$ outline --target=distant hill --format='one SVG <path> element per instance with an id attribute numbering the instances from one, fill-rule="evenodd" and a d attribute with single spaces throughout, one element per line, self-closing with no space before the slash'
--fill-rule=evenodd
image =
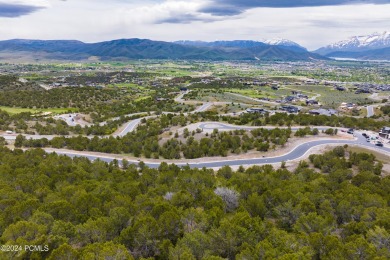
<path id="1" fill-rule="evenodd" d="M 385 49 L 390 48 L 390 32 L 385 32 L 381 33 L 374 33 L 369 35 L 357 36 L 350 37 L 349 39 L 338 42 L 321 48 L 313 52 L 330 57 L 358 58 L 363 57 L 368 60 L 378 59 L 389 59 L 388 54 L 386 57 L 387 50 Z"/>
<path id="2" fill-rule="evenodd" d="M 290 40 L 284 39 L 270 39 L 272 40 L 268 40 L 264 41 L 264 43 L 281 47 L 287 49 L 296 51 L 307 52 L 307 49 L 297 43 Z"/>
<path id="3" fill-rule="evenodd" d="M 362 60 L 385 60 L 389 61 L 390 59 L 390 47 L 386 48 L 371 50 L 356 52 L 334 52 L 327 54 L 328 57 L 345 58 L 357 59 Z"/>
<path id="4" fill-rule="evenodd" d="M 262 42 L 248 40 L 244 40 L 224 41 L 215 41 L 211 42 L 199 41 L 190 41 L 185 40 L 181 41 L 177 41 L 173 43 L 184 45 L 200 47 L 214 47 L 221 48 L 219 47 L 228 48 L 244 48 L 261 47 L 269 45 Z"/>
<path id="5" fill-rule="evenodd" d="M 174 43 L 141 39 L 124 39 L 94 43 L 85 43 L 78 41 L 63 41 L 21 40 L 17 39 L 15 40 L 0 41 L 0 60 L 5 57 L 8 59 L 16 58 L 30 57 L 35 60 L 85 60 L 93 57 L 102 60 L 120 60 L 143 59 L 177 59 L 200 60 L 276 60 L 293 61 L 300 60 L 304 61 L 311 60 L 317 60 L 327 59 L 320 55 L 304 51 L 292 50 L 281 46 L 264 44 L 259 42 L 247 41 L 217 42 L 211 45 L 203 44 L 190 44 Z"/>
<path id="6" fill-rule="evenodd" d="M 284 39 L 275 39 L 273 40 L 267 40 L 263 42 L 259 41 L 245 40 L 221 41 L 206 42 L 202 41 L 187 41 L 185 40 L 173 42 L 179 44 L 193 46 L 201 47 L 236 48 L 251 48 L 256 47 L 273 46 L 277 46 L 284 49 L 295 51 L 307 52 L 307 49 L 292 41 Z"/>

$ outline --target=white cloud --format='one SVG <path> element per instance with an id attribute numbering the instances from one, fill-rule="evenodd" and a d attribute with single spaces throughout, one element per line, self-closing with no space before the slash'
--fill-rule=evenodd
<path id="1" fill-rule="evenodd" d="M 202 4 L 198 1 L 187 1 L 169 0 L 163 3 L 155 4 L 151 4 L 128 9 L 124 9 L 119 13 L 122 15 L 128 16 L 130 21 L 136 23 L 153 23 L 168 19 L 174 18 L 178 16 L 188 15 L 189 16 L 196 16 L 201 15 L 197 11 Z"/>
<path id="2" fill-rule="evenodd" d="M 42 7 L 46 7 L 50 6 L 50 2 L 47 0 L 7 0 L 6 3 L 9 4 L 22 5 L 26 5 Z M 0 0 L 0 2 L 4 2 L 2 1 Z"/>

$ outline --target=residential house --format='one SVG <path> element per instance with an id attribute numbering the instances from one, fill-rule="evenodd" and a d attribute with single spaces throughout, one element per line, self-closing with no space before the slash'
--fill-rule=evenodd
<path id="1" fill-rule="evenodd" d="M 158 102 L 165 101 L 169 100 L 169 98 L 165 98 L 157 97 L 155 100 Z"/>
<path id="2" fill-rule="evenodd" d="M 298 97 L 296 98 L 303 99 L 308 99 L 308 97 L 309 96 L 299 93 L 295 95 Z"/>
<path id="3" fill-rule="evenodd" d="M 335 89 L 339 91 L 345 91 L 346 89 L 344 87 L 340 86 L 335 86 Z"/>
<path id="4" fill-rule="evenodd" d="M 383 127 L 379 132 L 379 136 L 387 139 L 390 139 L 390 127 Z"/>
<path id="5" fill-rule="evenodd" d="M 293 106 L 283 106 L 282 105 L 281 110 L 283 110 L 289 113 L 297 113 L 301 110 L 297 107 Z"/>
<path id="6" fill-rule="evenodd" d="M 348 103 L 345 102 L 341 103 L 341 104 L 339 108 L 345 110 L 349 110 L 357 108 L 357 105 L 353 103 Z"/>
<path id="7" fill-rule="evenodd" d="M 338 111 L 333 109 L 321 109 L 323 108 L 320 109 L 310 110 L 309 113 L 315 115 L 324 115 L 328 116 L 337 115 L 338 113 Z"/>
<path id="8" fill-rule="evenodd" d="M 357 89 L 355 92 L 355 94 L 366 93 L 371 93 L 371 91 L 367 88 L 360 88 L 362 89 Z"/>
<path id="9" fill-rule="evenodd" d="M 318 105 L 319 104 L 317 100 L 312 99 L 310 100 L 306 100 L 306 105 Z"/>
<path id="10" fill-rule="evenodd" d="M 284 102 L 286 103 L 295 101 L 296 97 L 294 96 L 286 96 L 288 97 L 284 98 Z"/>
<path id="11" fill-rule="evenodd" d="M 268 112 L 268 111 L 262 108 L 249 108 L 245 110 L 249 113 L 257 113 L 264 114 Z"/>

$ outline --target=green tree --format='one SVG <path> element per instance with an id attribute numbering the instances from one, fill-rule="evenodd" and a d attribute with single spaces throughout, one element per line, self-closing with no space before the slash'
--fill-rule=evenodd
<path id="1" fill-rule="evenodd" d="M 132 255 L 129 252 L 123 245 L 119 245 L 114 243 L 115 242 L 107 242 L 105 243 L 97 243 L 91 244 L 87 246 L 82 250 L 80 258 L 83 259 L 108 259 L 125 260 L 129 260 L 133 259 Z"/>
<path id="2" fill-rule="evenodd" d="M 15 143 L 14 142 L 15 147 L 19 148 L 23 146 L 26 140 L 26 137 L 20 134 L 16 136 Z"/>
<path id="3" fill-rule="evenodd" d="M 79 259 L 79 255 L 78 251 L 73 248 L 69 245 L 68 244 L 64 244 L 60 246 L 52 251 L 48 259 L 51 260 L 75 260 Z"/>

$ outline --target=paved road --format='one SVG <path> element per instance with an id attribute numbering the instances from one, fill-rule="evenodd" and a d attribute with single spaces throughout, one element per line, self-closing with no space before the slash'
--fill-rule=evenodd
<path id="1" fill-rule="evenodd" d="M 185 102 L 187 101 L 183 99 L 184 95 L 188 94 L 190 91 L 185 91 L 187 92 L 184 92 L 178 95 L 174 100 L 174 101 L 178 103 Z"/>
<path id="2" fill-rule="evenodd" d="M 110 121 L 113 121 L 118 120 L 122 117 L 113 117 L 115 118 L 111 118 L 110 120 L 102 122 L 99 123 L 100 126 L 104 126 L 105 125 Z M 135 113 L 124 115 L 124 117 L 130 117 L 138 115 L 148 114 L 148 112 L 137 112 L 139 113 Z M 155 112 L 151 112 L 149 113 L 153 113 Z"/>
<path id="3" fill-rule="evenodd" d="M 67 125 L 75 127 L 73 126 L 76 126 L 78 124 L 75 119 L 76 118 L 76 114 L 74 113 L 70 113 L 59 115 L 54 116 L 54 119 L 60 119 L 66 122 L 67 124 Z"/>
<path id="4" fill-rule="evenodd" d="M 308 142 L 298 145 L 291 151 L 281 156 L 256 158 L 250 159 L 229 159 L 216 161 L 202 162 L 194 162 L 184 163 L 166 160 L 161 160 L 161 162 L 174 163 L 179 166 L 185 166 L 187 165 L 193 168 L 200 168 L 204 167 L 208 168 L 221 167 L 227 165 L 231 166 L 248 165 L 256 165 L 278 163 L 299 159 L 309 152 L 310 149 L 317 146 L 337 144 L 342 145 L 346 144 L 351 145 L 357 145 L 364 148 L 365 147 L 377 150 L 379 152 L 386 154 L 390 156 L 390 148 L 384 147 L 378 147 L 371 143 L 366 142 L 366 139 L 360 133 L 356 133 L 356 140 L 321 140 Z M 106 155 L 102 156 L 92 155 L 82 152 L 54 151 L 58 154 L 63 154 L 72 157 L 85 157 L 91 160 L 99 159 L 106 162 L 111 162 L 115 159 L 115 156 Z M 144 162 L 148 167 L 155 168 L 159 167 L 160 162 Z M 129 162 L 137 165 L 140 161 L 129 161 Z M 47 152 L 53 152 L 53 149 L 46 149 Z M 116 159 L 120 162 L 120 158 Z"/>
<path id="5" fill-rule="evenodd" d="M 138 125 L 141 122 L 142 118 L 138 118 L 138 119 L 133 120 L 127 123 L 125 127 L 120 133 L 112 135 L 115 136 L 123 137 L 124 136 L 130 132 L 134 131 L 135 129 Z"/>
<path id="6" fill-rule="evenodd" d="M 374 108 L 375 110 L 375 106 L 371 105 L 370 105 L 368 106 L 367 107 L 367 117 L 371 117 L 375 115 Z"/>
<path id="7" fill-rule="evenodd" d="M 153 116 L 149 116 L 132 120 L 125 124 L 124 128 L 121 132 L 113 134 L 113 136 L 117 136 L 122 137 L 129 133 L 129 132 L 133 132 L 140 123 L 142 119 L 149 119 L 158 117 L 158 115 L 151 115 Z M 204 103 L 193 111 L 186 113 L 183 114 L 186 115 L 193 113 L 202 112 L 203 112 L 209 109 L 213 104 L 211 103 Z M 179 114 L 181 113 L 167 112 L 161 112 L 164 114 Z"/>
<path id="8" fill-rule="evenodd" d="M 189 113 L 192 113 L 203 112 L 209 109 L 213 104 L 214 103 L 207 102 L 209 103 L 205 103 L 199 107 L 195 110 Z"/>

